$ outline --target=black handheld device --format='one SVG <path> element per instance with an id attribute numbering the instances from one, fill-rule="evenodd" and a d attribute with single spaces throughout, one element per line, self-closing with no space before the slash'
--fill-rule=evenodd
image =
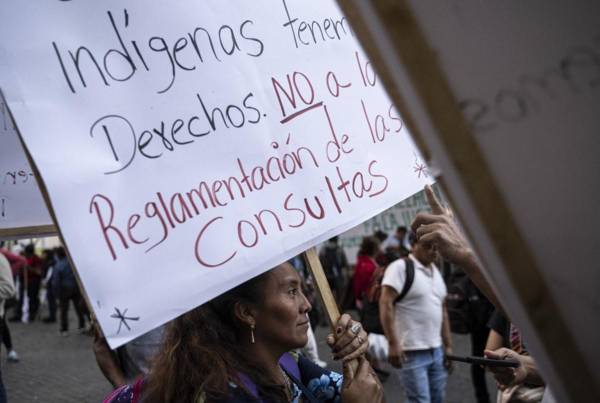
<path id="1" fill-rule="evenodd" d="M 519 361 L 512 359 L 494 359 L 482 357 L 471 356 L 465 357 L 450 355 L 446 355 L 446 358 L 450 360 L 455 361 L 486 366 L 489 367 L 503 367 L 518 368 L 520 365 Z"/>

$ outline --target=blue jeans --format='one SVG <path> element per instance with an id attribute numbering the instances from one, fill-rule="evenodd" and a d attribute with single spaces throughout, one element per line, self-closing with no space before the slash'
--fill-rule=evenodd
<path id="1" fill-rule="evenodd" d="M 445 391 L 447 376 L 447 372 L 443 364 L 444 356 L 442 346 L 434 349 L 411 351 L 406 351 L 405 354 L 407 359 L 400 370 L 400 377 L 402 381 L 405 392 L 407 403 L 443 403 L 445 398 Z"/>

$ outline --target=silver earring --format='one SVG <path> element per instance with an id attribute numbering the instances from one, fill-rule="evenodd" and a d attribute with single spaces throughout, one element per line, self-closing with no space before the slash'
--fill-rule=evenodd
<path id="1" fill-rule="evenodd" d="M 251 333 L 251 344 L 255 344 L 255 338 L 254 333 L 255 325 L 253 324 L 250 325 Z"/>

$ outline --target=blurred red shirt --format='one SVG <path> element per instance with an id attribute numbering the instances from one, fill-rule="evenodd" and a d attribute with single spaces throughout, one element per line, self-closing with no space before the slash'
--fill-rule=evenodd
<path id="1" fill-rule="evenodd" d="M 41 279 L 42 275 L 42 268 L 43 262 L 41 258 L 34 254 L 32 257 L 26 258 L 27 262 L 28 270 L 27 274 L 29 279 Z"/>
<path id="2" fill-rule="evenodd" d="M 356 300 L 361 300 L 367 290 L 371 280 L 373 274 L 377 267 L 377 265 L 374 259 L 366 255 L 359 255 L 357 258 L 357 262 L 355 268 L 353 284 L 353 288 L 354 294 Z"/>

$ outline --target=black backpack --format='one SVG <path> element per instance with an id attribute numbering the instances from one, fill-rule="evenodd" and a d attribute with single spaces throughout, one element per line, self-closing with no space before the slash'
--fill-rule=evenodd
<path id="1" fill-rule="evenodd" d="M 364 329 L 369 333 L 384 334 L 383 328 L 380 321 L 379 310 L 379 300 L 381 293 L 382 281 L 386 268 L 378 268 L 373 274 L 369 287 L 363 301 L 363 308 L 361 312 L 361 322 Z M 402 300 L 410 290 L 414 281 L 415 273 L 414 262 L 409 258 L 404 258 L 406 271 L 406 280 L 400 293 L 394 301 L 394 305 Z"/>

